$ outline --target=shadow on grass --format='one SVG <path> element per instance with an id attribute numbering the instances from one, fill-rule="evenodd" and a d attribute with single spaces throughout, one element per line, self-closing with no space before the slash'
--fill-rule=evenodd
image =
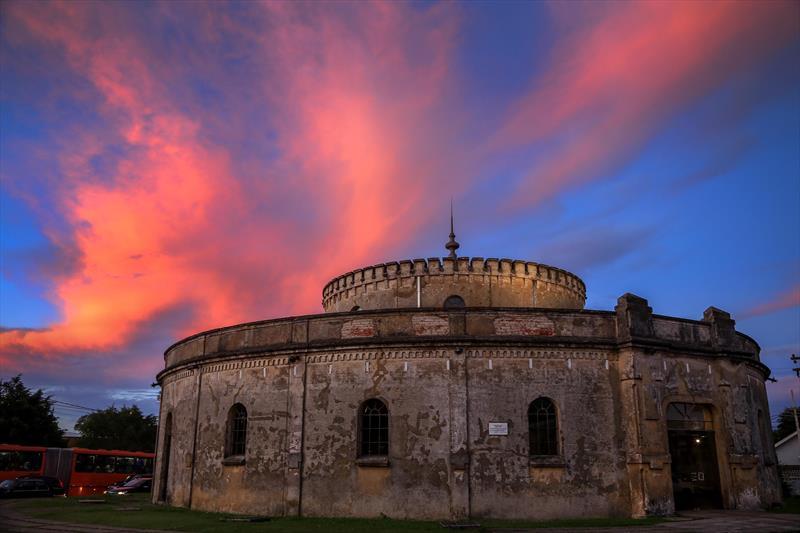
<path id="1" fill-rule="evenodd" d="M 783 506 L 771 510 L 771 512 L 780 513 L 787 513 L 800 514 L 800 496 L 792 496 L 784 498 Z"/>
<path id="2" fill-rule="evenodd" d="M 432 532 L 457 531 L 461 529 L 444 529 L 439 522 L 388 519 L 334 518 L 295 518 L 279 517 L 257 522 L 230 522 L 225 519 L 241 518 L 241 515 L 192 511 L 181 508 L 158 505 L 149 502 L 149 495 L 142 494 L 119 497 L 104 497 L 105 503 L 90 504 L 80 503 L 78 498 L 58 498 L 20 501 L 14 503 L 14 510 L 31 517 L 66 522 L 144 529 L 207 533 L 316 532 L 358 532 L 371 533 L 407 531 L 416 532 Z M 659 518 L 637 519 L 598 518 L 594 519 L 572 519 L 543 521 L 501 520 L 471 520 L 482 525 L 479 529 L 468 529 L 464 531 L 483 531 L 500 528 L 532 528 L 555 527 L 573 528 L 586 527 L 616 527 L 652 525 L 664 520 Z"/>

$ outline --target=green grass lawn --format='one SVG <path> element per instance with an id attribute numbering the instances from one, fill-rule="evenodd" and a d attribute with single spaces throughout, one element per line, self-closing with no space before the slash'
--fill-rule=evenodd
<path id="1" fill-rule="evenodd" d="M 776 508 L 771 510 L 772 512 L 783 513 L 789 513 L 800 514 L 800 496 L 791 496 L 785 498 L 782 507 Z"/>
<path id="2" fill-rule="evenodd" d="M 441 527 L 439 522 L 384 519 L 331 518 L 273 518 L 265 522 L 226 522 L 227 518 L 242 518 L 237 515 L 191 511 L 185 509 L 151 504 L 147 494 L 120 497 L 105 497 L 103 504 L 80 504 L 77 498 L 54 498 L 16 501 L 13 505 L 17 511 L 36 518 L 76 523 L 83 523 L 135 528 L 216 533 L 307 532 L 386 532 L 409 531 L 417 532 L 436 531 L 440 533 L 448 530 Z M 480 531 L 488 528 L 599 527 L 649 525 L 661 522 L 661 518 L 635 519 L 570 519 L 535 522 L 513 520 L 470 520 L 481 525 Z"/>

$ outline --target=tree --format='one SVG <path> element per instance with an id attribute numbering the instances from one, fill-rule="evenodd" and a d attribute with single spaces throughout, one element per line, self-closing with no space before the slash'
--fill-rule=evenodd
<path id="1" fill-rule="evenodd" d="M 774 440 L 776 443 L 796 431 L 795 418 L 794 420 L 793 408 L 787 407 L 779 414 L 777 428 L 774 432 Z M 798 417 L 800 417 L 800 412 L 798 412 Z"/>
<path id="2" fill-rule="evenodd" d="M 0 380 L 0 442 L 10 444 L 32 445 L 60 447 L 64 445 L 63 432 L 59 427 L 57 419 L 53 412 L 53 400 L 40 389 L 34 392 L 27 388 L 22 381 L 20 374 L 7 381 Z"/>
<path id="3" fill-rule="evenodd" d="M 153 452 L 155 447 L 157 424 L 156 417 L 152 415 L 145 416 L 137 406 L 133 404 L 132 408 L 123 406 L 120 410 L 113 406 L 103 410 L 80 417 L 74 427 L 81 435 L 78 441 L 78 446 L 92 448 Z"/>

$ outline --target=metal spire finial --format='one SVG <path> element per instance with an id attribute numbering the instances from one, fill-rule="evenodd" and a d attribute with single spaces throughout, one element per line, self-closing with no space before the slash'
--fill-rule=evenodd
<path id="1" fill-rule="evenodd" d="M 453 214 L 453 208 L 452 199 L 451 197 L 450 214 L 450 233 L 449 237 L 450 239 L 445 246 L 450 252 L 448 257 L 452 259 L 457 259 L 456 251 L 460 246 L 458 242 L 455 241 L 454 227 Z"/>

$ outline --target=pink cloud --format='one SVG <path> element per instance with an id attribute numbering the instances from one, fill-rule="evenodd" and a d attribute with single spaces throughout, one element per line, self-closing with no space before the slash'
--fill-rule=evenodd
<path id="1" fill-rule="evenodd" d="M 539 143 L 548 142 L 548 152 L 531 165 L 511 203 L 517 207 L 534 205 L 576 185 L 600 178 L 634 154 L 666 120 L 680 108 L 721 87 L 759 60 L 779 50 L 798 36 L 800 29 L 796 4 L 788 2 L 684 2 L 652 1 L 620 4 L 594 4 L 556 3 L 553 7 L 566 35 L 554 48 L 547 73 L 535 79 L 531 91 L 511 106 L 490 144 L 491 150 L 529 149 Z"/>
<path id="2" fill-rule="evenodd" d="M 742 314 L 743 318 L 766 315 L 794 307 L 800 306 L 800 284 L 798 284 L 776 295 L 770 300 L 754 306 Z"/>
<path id="3" fill-rule="evenodd" d="M 122 350 L 157 326 L 154 318 L 180 307 L 194 310 L 168 329 L 173 339 L 211 327 L 270 317 L 320 311 L 321 288 L 331 277 L 359 265 L 395 258 L 395 252 L 429 227 L 454 191 L 457 196 L 481 181 L 480 166 L 495 155 L 552 146 L 529 170 L 511 203 L 527 207 L 600 174 L 634 152 L 671 112 L 727 82 L 733 75 L 784 45 L 797 31 L 796 4 L 731 2 L 699 3 L 654 2 L 585 4 L 554 4 L 554 24 L 564 38 L 556 43 L 547 69 L 521 97 L 510 103 L 494 133 L 484 124 L 467 136 L 462 132 L 479 125 L 459 100 L 461 77 L 455 68 L 461 20 L 458 5 L 443 2 L 426 8 L 394 2 L 354 3 L 243 3 L 247 16 L 236 18 L 213 3 L 195 5 L 190 25 L 182 3 L 148 4 L 147 23 L 139 26 L 124 3 L 18 3 L 5 5 L 9 42 L 33 49 L 53 70 L 65 66 L 86 85 L 58 88 L 69 98 L 92 105 L 103 127 L 75 124 L 48 156 L 58 163 L 59 173 L 45 180 L 67 228 L 50 223 L 46 229 L 53 242 L 72 251 L 70 268 L 54 276 L 51 298 L 64 318 L 45 331 L 0 331 L 0 363 L 33 368 L 47 359 L 81 353 L 98 356 Z M 223 104 L 213 109 L 189 88 L 198 83 L 223 96 Z M 170 39 L 155 42 L 145 31 L 158 24 L 179 24 L 189 35 L 167 28 Z M 92 162 L 110 152 L 117 154 L 112 170 L 97 175 Z M 31 197 L 24 182 L 11 187 Z"/>
<path id="4" fill-rule="evenodd" d="M 100 110 L 108 130 L 86 131 L 66 141 L 57 155 L 63 180 L 54 192 L 70 227 L 69 240 L 80 258 L 78 267 L 56 278 L 52 297 L 62 310 L 63 320 L 44 331 L 1 331 L 0 358 L 4 364 L 36 368 L 38 353 L 47 358 L 78 352 L 99 353 L 127 345 L 157 314 L 186 303 L 197 310 L 173 335 L 178 337 L 201 329 L 277 315 L 320 311 L 320 289 L 330 277 L 361 262 L 380 260 L 387 249 L 401 244 L 426 221 L 413 210 L 430 203 L 445 183 L 436 181 L 442 169 L 436 153 L 429 152 L 438 128 L 429 119 L 445 109 L 447 68 L 455 28 L 442 7 L 420 12 L 395 4 L 372 4 L 358 11 L 355 27 L 351 17 L 313 4 L 303 13 L 297 5 L 272 3 L 255 6 L 257 15 L 273 31 L 246 35 L 260 66 L 247 81 L 270 109 L 280 155 L 262 167 L 238 166 L 232 150 L 207 142 L 206 128 L 217 119 L 201 113 L 188 114 L 169 88 L 182 69 L 166 70 L 142 37 L 127 28 L 122 6 L 87 4 L 12 5 L 7 14 L 16 22 L 16 41 L 45 47 L 50 55 L 63 56 L 75 73 L 85 78 L 102 99 Z M 124 145 L 125 152 L 112 175 L 91 181 L 91 160 L 114 143 Z M 245 114 L 258 103 L 246 102 L 235 112 Z M 295 205 L 305 216 L 289 213 L 285 204 Z M 244 169 L 261 175 L 242 175 Z"/>

